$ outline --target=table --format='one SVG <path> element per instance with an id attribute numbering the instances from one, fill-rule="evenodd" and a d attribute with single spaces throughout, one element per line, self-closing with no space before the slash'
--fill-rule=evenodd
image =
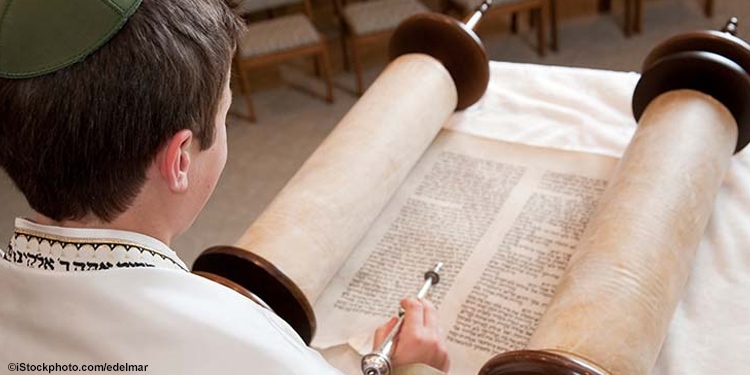
<path id="1" fill-rule="evenodd" d="M 639 78 L 639 74 L 575 68 L 492 62 L 490 84 L 486 94 L 479 102 L 464 111 L 455 113 L 445 124 L 445 128 L 500 140 L 545 147 L 593 153 L 617 157 L 621 156 L 636 128 L 630 107 L 631 95 Z M 675 312 L 668 336 L 652 375 L 724 374 L 745 374 L 750 364 L 750 306 L 750 192 L 750 150 L 745 150 L 734 157 L 716 201 L 714 213 L 698 250 L 693 271 L 682 299 Z M 347 346 L 340 346 L 323 351 L 323 356 L 346 374 L 359 374 L 359 356 Z"/>

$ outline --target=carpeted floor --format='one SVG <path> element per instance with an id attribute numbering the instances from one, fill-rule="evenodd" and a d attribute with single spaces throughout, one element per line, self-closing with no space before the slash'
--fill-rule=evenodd
<path id="1" fill-rule="evenodd" d="M 338 28 L 323 14 L 321 29 L 328 37 L 336 83 L 335 102 L 331 105 L 322 100 L 323 84 L 311 74 L 311 62 L 305 60 L 292 62 L 277 68 L 260 69 L 252 74 L 256 90 L 252 95 L 259 120 L 253 125 L 240 118 L 245 110 L 243 98 L 236 95 L 228 123 L 229 153 L 228 163 L 214 195 L 191 229 L 176 240 L 172 245 L 189 265 L 207 247 L 220 244 L 232 244 L 282 187 L 356 100 L 352 75 L 342 69 Z M 558 0 L 562 18 L 559 29 L 560 51 L 541 58 L 535 53 L 535 34 L 526 27 L 517 35 L 509 34 L 506 19 L 488 18 L 478 29 L 492 60 L 584 67 L 613 70 L 638 71 L 641 63 L 652 47 L 675 33 L 697 29 L 719 29 L 733 15 L 740 18 L 740 37 L 750 38 L 750 27 L 744 28 L 741 20 L 750 20 L 750 0 L 717 0 L 715 15 L 709 19 L 702 14 L 703 0 L 646 0 L 643 33 L 627 39 L 622 32 L 622 1 L 614 1 L 612 14 L 596 14 L 596 0 Z M 0 244 L 12 233 L 13 217 L 28 215 L 29 209 L 21 194 L 17 192 L 4 172 L 0 172 Z M 366 82 L 372 82 L 386 65 L 385 46 L 384 42 L 363 50 Z M 326 7 L 319 4 L 318 12 L 329 12 Z"/>

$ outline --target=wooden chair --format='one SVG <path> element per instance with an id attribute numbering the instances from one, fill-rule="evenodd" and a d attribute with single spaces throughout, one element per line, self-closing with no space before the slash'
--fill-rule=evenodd
<path id="1" fill-rule="evenodd" d="M 303 5 L 304 12 L 291 13 L 261 21 L 249 21 L 247 29 L 238 43 L 234 64 L 240 80 L 240 84 L 248 107 L 250 120 L 254 122 L 256 118 L 250 95 L 250 83 L 246 69 L 273 64 L 277 64 L 290 59 L 313 55 L 315 59 L 315 72 L 324 79 L 326 84 L 326 101 L 333 102 L 333 85 L 331 75 L 330 61 L 324 37 L 317 31 L 312 22 L 313 16 L 310 0 L 243 0 L 235 8 L 238 13 L 247 16 L 256 13 L 264 12 L 269 15 L 274 15 L 275 11 L 283 7 Z"/>
<path id="2" fill-rule="evenodd" d="M 624 7 L 624 24 L 623 28 L 626 36 L 629 36 L 635 33 L 641 33 L 643 28 L 643 0 L 625 0 Z M 705 0 L 704 5 L 704 14 L 708 17 L 712 17 L 714 10 L 714 0 Z M 598 8 L 600 12 L 609 12 L 611 9 L 611 0 L 598 0 Z"/>
<path id="3" fill-rule="evenodd" d="M 635 20 L 640 12 L 637 8 L 642 8 L 642 3 L 639 4 L 637 0 L 624 0 L 624 12 L 623 31 L 626 36 L 630 36 L 635 32 L 640 32 L 640 26 L 635 26 L 640 24 Z M 598 0 L 597 6 L 599 13 L 609 13 L 611 10 L 611 0 Z"/>
<path id="4" fill-rule="evenodd" d="M 418 0 L 378 0 L 362 1 L 349 4 L 340 0 L 334 0 L 335 10 L 341 21 L 342 31 L 342 45 L 345 69 L 349 70 L 350 65 L 353 66 L 356 80 L 356 91 L 359 96 L 364 90 L 360 53 L 360 49 L 363 45 L 388 38 L 400 22 L 413 15 L 430 11 Z"/>
<path id="5" fill-rule="evenodd" d="M 517 27 L 517 14 L 521 12 L 530 12 L 534 21 L 532 24 L 536 27 L 538 42 L 537 51 L 540 56 L 544 56 L 546 52 L 546 27 L 549 19 L 549 23 L 551 34 L 551 49 L 556 51 L 558 47 L 557 24 L 558 19 L 557 12 L 556 0 L 493 0 L 492 4 L 487 13 L 504 13 L 512 15 L 512 29 L 515 34 Z M 469 16 L 485 0 L 447 0 L 447 9 L 452 8 L 456 10 L 463 16 Z"/>

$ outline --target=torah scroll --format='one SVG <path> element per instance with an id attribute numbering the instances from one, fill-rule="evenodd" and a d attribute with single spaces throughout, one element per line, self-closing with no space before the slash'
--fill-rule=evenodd
<path id="1" fill-rule="evenodd" d="M 546 311 L 525 350 L 498 355 L 485 365 L 481 373 L 488 375 L 550 374 L 625 375 L 648 374 L 655 363 L 673 314 L 693 265 L 695 253 L 713 210 L 714 202 L 733 153 L 742 149 L 747 143 L 750 124 L 747 120 L 750 83 L 750 48 L 742 41 L 726 33 L 700 32 L 674 38 L 656 49 L 645 65 L 645 72 L 634 94 L 634 111 L 639 120 L 639 126 L 591 220 Z"/>

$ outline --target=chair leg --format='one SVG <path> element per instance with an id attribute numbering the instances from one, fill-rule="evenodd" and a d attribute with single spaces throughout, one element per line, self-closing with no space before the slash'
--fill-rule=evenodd
<path id="1" fill-rule="evenodd" d="M 517 34 L 518 32 L 518 14 L 519 13 L 515 12 L 511 14 L 511 31 L 513 34 Z"/>
<path id="2" fill-rule="evenodd" d="M 321 50 L 317 57 L 316 61 L 321 68 L 322 77 L 325 81 L 326 85 L 326 99 L 329 103 L 333 103 L 333 85 L 331 73 L 330 61 L 325 43 L 323 41 Z"/>
<path id="3" fill-rule="evenodd" d="M 714 13 L 714 0 L 706 0 L 705 3 L 705 8 L 704 10 L 706 17 L 712 17 Z"/>
<path id="4" fill-rule="evenodd" d="M 345 71 L 349 72 L 351 69 L 350 56 L 350 52 L 348 47 L 349 39 L 347 31 L 343 28 L 341 28 L 340 37 L 342 52 L 343 66 Z"/>
<path id="5" fill-rule="evenodd" d="M 556 4 L 557 0 L 548 0 L 549 12 L 550 19 L 551 37 L 551 49 L 556 52 L 558 51 L 558 27 L 557 23 L 558 21 L 557 6 Z"/>
<path id="6" fill-rule="evenodd" d="M 538 53 L 540 57 L 545 57 L 546 41 L 546 27 L 547 19 L 546 21 L 547 7 L 545 3 L 539 8 L 535 9 L 534 12 L 536 15 L 536 21 L 538 41 Z"/>
<path id="7" fill-rule="evenodd" d="M 359 47 L 357 42 L 356 37 L 352 36 L 348 38 L 350 44 L 349 45 L 351 51 L 352 63 L 355 75 L 356 81 L 356 92 L 358 96 L 362 95 L 364 90 L 363 86 L 362 68 L 359 53 Z"/>
<path id="8" fill-rule="evenodd" d="M 321 64 L 319 59 L 317 57 L 313 57 L 314 72 L 315 76 L 323 78 L 322 77 Z M 325 50 L 325 42 L 323 42 L 323 47 Z"/>
<path id="9" fill-rule="evenodd" d="M 250 122 L 255 122 L 256 118 L 254 109 L 252 101 L 250 95 L 250 87 L 249 80 L 247 76 L 241 66 L 238 62 L 236 65 L 236 70 L 239 76 L 240 80 L 240 84 L 242 93 L 245 99 L 249 114 L 248 118 Z"/>
<path id="10" fill-rule="evenodd" d="M 634 0 L 635 4 L 634 21 L 633 29 L 634 33 L 638 34 L 642 32 L 643 26 L 643 0 Z"/>
<path id="11" fill-rule="evenodd" d="M 632 22 L 631 11 L 633 8 L 632 0 L 626 0 L 625 2 L 624 9 L 624 24 L 623 28 L 625 36 L 627 37 L 631 36 L 632 26 Z"/>
<path id="12" fill-rule="evenodd" d="M 597 9 L 599 13 L 607 13 L 611 11 L 611 0 L 599 0 Z"/>

